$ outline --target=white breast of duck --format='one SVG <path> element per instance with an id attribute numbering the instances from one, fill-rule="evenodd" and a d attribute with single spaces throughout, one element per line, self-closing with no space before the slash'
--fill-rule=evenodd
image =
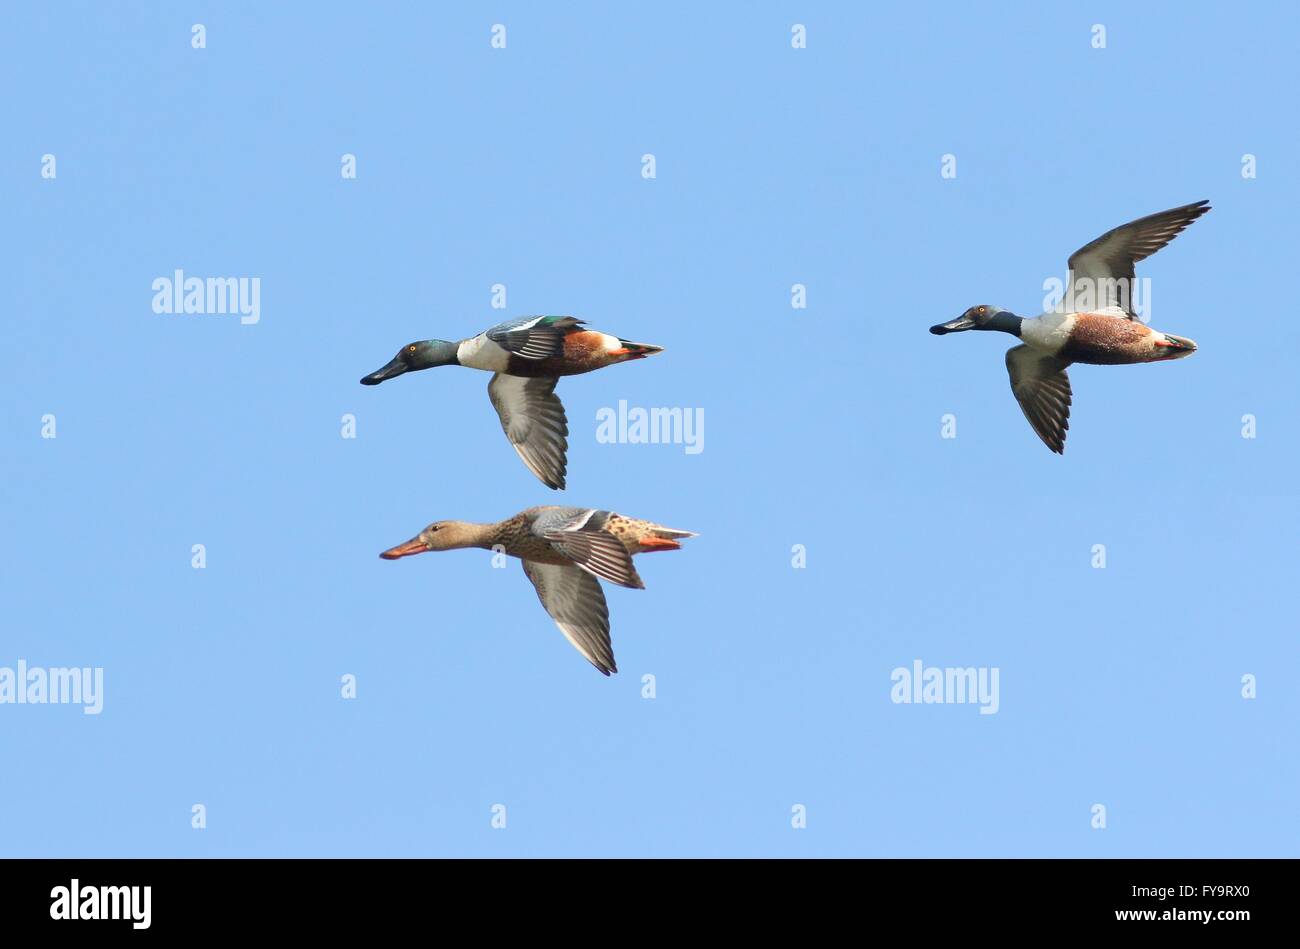
<path id="1" fill-rule="evenodd" d="M 1034 318 L 1025 319 L 1020 326 L 1020 336 L 1023 342 L 1039 350 L 1054 355 L 1060 352 L 1068 342 L 1077 319 L 1078 313 L 1065 313 L 1049 312 Z"/>
<path id="2" fill-rule="evenodd" d="M 488 338 L 485 332 L 460 342 L 457 351 L 457 361 L 463 366 L 494 372 L 505 372 L 509 365 L 509 353 L 499 345 Z"/>

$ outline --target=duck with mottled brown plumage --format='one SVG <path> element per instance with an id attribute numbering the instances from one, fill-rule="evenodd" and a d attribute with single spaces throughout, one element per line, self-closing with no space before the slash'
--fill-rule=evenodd
<path id="1" fill-rule="evenodd" d="M 607 604 L 597 577 L 628 588 L 645 589 L 631 558 L 638 553 L 680 549 L 680 540 L 695 536 L 693 532 L 668 528 L 649 521 L 631 518 L 608 511 L 557 506 L 533 507 L 505 520 L 485 525 L 454 520 L 433 522 L 412 539 L 383 552 L 381 558 L 393 560 L 422 552 L 469 548 L 498 549 L 523 561 L 523 570 L 533 584 L 543 606 L 572 645 L 605 676 L 617 671 L 611 644 Z"/>

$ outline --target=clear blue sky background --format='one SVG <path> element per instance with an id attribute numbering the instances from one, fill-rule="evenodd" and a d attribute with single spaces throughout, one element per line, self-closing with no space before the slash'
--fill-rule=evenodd
<path id="1" fill-rule="evenodd" d="M 2 664 L 103 666 L 106 698 L 98 718 L 71 707 L 0 706 L 0 853 L 23 855 L 1295 855 L 1297 783 L 1298 324 L 1292 309 L 1299 188 L 1294 12 L 1098 3 L 1074 11 L 799 3 L 655 6 L 506 4 L 297 10 L 249 4 L 27 4 L 10 6 L 0 50 L 6 315 L 0 354 Z M 1198 340 L 1195 357 L 1163 366 L 1072 369 L 1076 400 L 1067 455 L 1051 455 L 1030 432 L 1007 388 L 1001 335 L 929 336 L 927 326 L 985 302 L 1033 315 L 1069 253 L 1112 225 L 1204 197 L 1215 210 L 1149 262 L 1155 326 Z M 607 589 L 620 675 L 602 678 L 562 640 L 515 563 L 496 571 L 479 551 L 383 562 L 375 555 L 437 518 L 493 520 L 542 502 L 604 507 L 702 532 L 683 551 L 639 560 L 648 590 Z M 527 473 L 502 438 L 479 372 L 448 368 L 365 389 L 356 382 L 411 339 L 470 336 L 504 317 L 566 312 L 667 353 L 561 383 L 572 429 L 569 491 L 550 493 Z M 153 314 L 151 281 L 180 267 L 191 275 L 261 277 L 261 322 Z M 1001 711 L 890 703 L 890 670 L 914 661 L 1001 669 Z M 705 447 L 597 444 L 595 412 L 619 402 L 704 408 Z M 207 805 L 208 829 L 190 829 L 191 804 Z M 808 49 L 791 49 L 791 24 L 807 24 Z M 939 438 L 944 413 L 958 415 L 958 438 Z M 808 309 L 790 308 L 794 282 L 808 286 Z M 1259 698 L 1240 697 L 1242 675 L 1259 676 Z M 207 49 L 190 48 L 191 24 L 207 25 Z M 342 154 L 357 155 L 357 180 L 340 178 Z M 358 676 L 359 698 L 339 698 L 345 673 Z M 506 50 L 488 45 L 495 22 L 508 25 Z M 1242 180 L 1242 154 L 1257 155 L 1258 179 Z M 1108 829 L 1089 827 L 1094 803 L 1108 807 Z M 57 155 L 57 180 L 39 177 L 44 153 Z M 494 803 L 508 806 L 507 829 L 489 827 Z M 489 306 L 496 282 L 509 288 L 505 312 Z M 958 178 L 939 177 L 944 153 L 957 155 Z M 657 180 L 640 177 L 642 154 L 657 156 Z M 57 415 L 57 440 L 39 437 L 44 414 Z M 356 414 L 358 438 L 339 437 L 343 414 Z M 1107 26 L 1107 49 L 1091 48 L 1091 24 Z M 791 829 L 792 805 L 807 806 L 808 829 Z M 807 545 L 807 569 L 791 569 L 792 545 Z M 194 543 L 207 545 L 207 569 L 190 568 Z M 657 676 L 657 699 L 641 698 L 641 675 Z M 1258 417 L 1258 439 L 1240 437 L 1245 413 Z M 1108 567 L 1091 568 L 1092 545 L 1106 544 Z"/>

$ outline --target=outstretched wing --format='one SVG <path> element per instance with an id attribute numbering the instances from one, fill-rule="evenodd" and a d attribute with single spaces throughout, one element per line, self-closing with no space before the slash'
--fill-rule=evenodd
<path id="1" fill-rule="evenodd" d="M 1072 397 L 1071 387 L 1066 369 L 1070 362 L 1039 352 L 1024 344 L 1011 348 L 1005 356 L 1012 390 L 1026 418 L 1043 442 L 1054 452 L 1063 455 Z"/>
<path id="2" fill-rule="evenodd" d="M 591 574 L 575 566 L 552 565 L 523 560 L 523 569 L 535 588 L 542 605 L 571 644 L 600 671 L 607 676 L 617 671 L 611 643 L 607 604 L 598 580 Z"/>
<path id="3" fill-rule="evenodd" d="M 484 333 L 490 340 L 509 352 L 522 358 L 537 360 L 559 356 L 563 354 L 565 336 L 584 321 L 568 316 L 536 316 L 505 322 L 491 328 Z"/>
<path id="4" fill-rule="evenodd" d="M 631 556 L 621 540 L 603 529 L 610 512 L 589 509 L 556 508 L 542 511 L 532 525 L 532 532 L 549 542 L 555 550 L 589 573 L 625 587 L 643 589 L 644 585 L 633 564 Z"/>
<path id="5" fill-rule="evenodd" d="M 1208 201 L 1199 202 L 1150 215 L 1112 229 L 1075 252 L 1069 259 L 1069 277 L 1067 290 L 1089 301 L 1087 309 L 1100 310 L 1117 307 L 1131 319 L 1135 317 L 1132 307 L 1132 283 L 1135 278 L 1135 263 L 1153 254 L 1165 246 L 1194 221 L 1210 209 Z"/>
<path id="6" fill-rule="evenodd" d="M 563 406 L 554 389 L 558 379 L 554 377 L 519 377 L 498 373 L 493 375 L 488 387 L 489 397 L 500 418 L 503 431 L 527 467 L 550 488 L 561 489 L 565 487 L 568 428 Z"/>

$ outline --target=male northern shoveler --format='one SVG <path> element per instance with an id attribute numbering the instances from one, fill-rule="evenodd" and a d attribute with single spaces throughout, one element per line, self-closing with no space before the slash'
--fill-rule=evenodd
<path id="1" fill-rule="evenodd" d="M 570 643 L 605 676 L 616 671 L 606 602 L 597 577 L 628 588 L 645 589 L 630 557 L 636 553 L 680 549 L 680 539 L 696 536 L 693 532 L 677 530 L 603 510 L 555 506 L 534 507 L 505 520 L 485 525 L 452 520 L 433 522 L 412 539 L 379 554 L 389 560 L 428 551 L 470 548 L 499 549 L 522 560 L 523 570 L 534 585 L 543 606 Z"/>
<path id="2" fill-rule="evenodd" d="M 1070 295 L 1058 310 L 1026 319 L 994 305 L 971 306 L 958 319 L 931 327 L 930 331 L 937 335 L 966 330 L 995 330 L 1010 333 L 1024 341 L 1007 352 L 1006 361 L 1013 393 L 1033 429 L 1052 451 L 1063 454 L 1072 395 L 1066 368 L 1072 363 L 1108 365 L 1165 361 L 1188 356 L 1198 348 L 1192 340 L 1157 331 L 1140 322 L 1130 303 L 1136 263 L 1157 252 L 1211 207 L 1205 200 L 1138 219 L 1112 230 L 1076 251 L 1068 260 Z M 1070 304 L 1081 296 L 1096 303 L 1080 311 Z"/>
<path id="3" fill-rule="evenodd" d="M 646 357 L 661 352 L 663 347 L 630 342 L 607 334 L 582 328 L 585 322 L 570 316 L 534 316 L 501 323 L 474 337 L 455 342 L 434 339 L 414 342 L 404 346 L 388 364 L 359 380 L 365 385 L 374 385 L 407 372 L 448 365 L 458 365 L 494 372 L 487 389 L 505 434 L 526 466 L 548 487 L 561 490 L 565 485 L 568 428 L 564 408 L 554 390 L 560 376 L 584 373 L 613 364 Z"/>

